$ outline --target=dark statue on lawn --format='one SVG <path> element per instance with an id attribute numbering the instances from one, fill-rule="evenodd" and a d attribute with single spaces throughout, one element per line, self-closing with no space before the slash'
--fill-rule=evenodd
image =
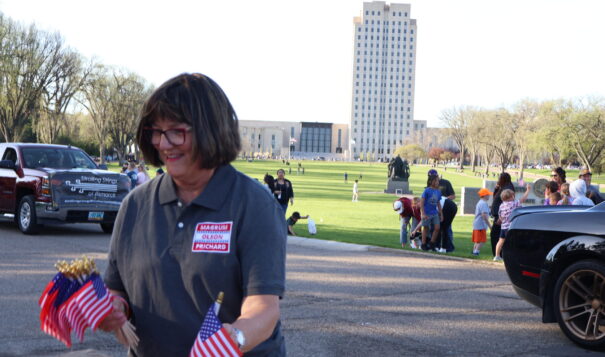
<path id="1" fill-rule="evenodd" d="M 409 175 L 410 177 L 409 166 L 407 160 L 402 160 L 398 155 L 390 160 L 388 167 L 388 176 L 390 180 L 395 181 L 408 181 Z"/>

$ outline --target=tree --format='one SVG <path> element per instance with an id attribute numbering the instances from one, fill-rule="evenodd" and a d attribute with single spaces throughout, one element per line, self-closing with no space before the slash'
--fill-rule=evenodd
<path id="1" fill-rule="evenodd" d="M 430 149 L 428 153 L 428 157 L 434 161 L 435 163 L 440 161 L 441 160 L 441 156 L 445 150 L 442 148 L 436 147 L 434 147 Z"/>
<path id="2" fill-rule="evenodd" d="M 63 40 L 58 34 L 51 34 L 39 31 L 34 25 L 24 28 L 0 14 L 0 133 L 5 141 L 20 141 L 27 128 L 31 126 L 32 120 L 39 112 L 41 104 L 41 97 L 52 73 L 58 64 Z"/>
<path id="3" fill-rule="evenodd" d="M 515 105 L 511 123 L 516 151 L 519 158 L 519 169 L 520 167 L 519 179 L 523 178 L 525 159 L 529 149 L 532 134 L 535 128 L 537 118 L 540 111 L 540 107 L 539 103 L 526 99 L 519 102 Z"/>
<path id="4" fill-rule="evenodd" d="M 452 152 L 448 150 L 447 150 L 440 154 L 440 160 L 444 163 L 445 163 L 452 160 L 455 156 L 456 155 Z"/>
<path id="5" fill-rule="evenodd" d="M 441 121 L 445 124 L 448 129 L 449 133 L 453 138 L 460 150 L 459 168 L 463 169 L 466 145 L 465 147 L 468 134 L 469 120 L 469 115 L 472 111 L 472 108 L 457 108 L 445 109 L 441 114 Z"/>
<path id="6" fill-rule="evenodd" d="M 111 75 L 110 92 L 111 102 L 108 104 L 110 108 L 108 120 L 109 120 L 108 133 L 117 152 L 120 162 L 125 161 L 125 156 L 128 152 L 128 148 L 133 142 L 136 132 L 140 111 L 145 99 L 151 94 L 151 88 L 142 78 L 133 73 L 124 74 L 117 70 L 113 70 Z"/>
<path id="7" fill-rule="evenodd" d="M 82 93 L 82 98 L 77 99 L 85 108 L 89 114 L 92 120 L 92 127 L 95 140 L 99 143 L 99 151 L 101 159 L 101 163 L 105 164 L 105 151 L 108 138 L 109 128 L 109 123 L 112 109 L 111 102 L 113 98 L 111 84 L 112 79 L 109 73 L 108 68 L 100 64 L 93 66 L 93 70 L 87 80 L 85 81 Z"/>
<path id="8" fill-rule="evenodd" d="M 601 155 L 605 153 L 605 108 L 603 99 L 591 98 L 584 103 L 581 101 L 576 102 L 576 109 L 565 124 L 569 134 L 568 138 L 571 146 L 574 150 L 579 160 L 589 169 L 600 159 Z"/>
<path id="9" fill-rule="evenodd" d="M 530 141 L 530 148 L 541 153 L 549 158 L 552 163 L 557 166 L 562 166 L 563 159 L 569 157 L 573 151 L 569 146 L 568 134 L 564 126 L 564 122 L 568 117 L 572 109 L 567 102 L 560 100 L 555 101 L 548 101 L 541 103 L 537 119 L 535 125 L 536 128 Z"/>
<path id="10" fill-rule="evenodd" d="M 417 144 L 409 144 L 400 147 L 395 150 L 394 154 L 399 156 L 403 159 L 406 159 L 412 162 L 426 157 L 427 155 L 423 148 Z"/>
<path id="11" fill-rule="evenodd" d="M 39 117 L 36 124 L 36 130 L 39 141 L 47 143 L 54 143 L 59 135 L 60 130 L 64 127 L 67 117 L 66 113 L 74 97 L 83 86 L 92 68 L 90 66 L 84 69 L 82 57 L 76 52 L 70 49 L 64 49 L 59 55 L 57 66 L 53 70 L 50 76 L 48 84 L 43 91 L 42 102 L 42 106 Z"/>
<path id="12" fill-rule="evenodd" d="M 469 110 L 468 117 L 469 118 L 467 136 L 466 141 L 466 145 L 470 153 L 471 171 L 475 172 L 476 168 L 477 160 L 481 150 L 484 129 L 483 124 L 481 117 L 482 112 L 478 109 L 473 108 Z"/>

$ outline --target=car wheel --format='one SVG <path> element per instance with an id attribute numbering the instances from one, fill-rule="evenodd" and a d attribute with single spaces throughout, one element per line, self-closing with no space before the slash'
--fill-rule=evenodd
<path id="1" fill-rule="evenodd" d="M 33 195 L 27 195 L 22 198 L 15 216 L 19 229 L 25 234 L 35 234 L 39 231 L 39 226 L 37 222 L 37 218 L 35 208 L 35 203 Z"/>
<path id="2" fill-rule="evenodd" d="M 100 225 L 104 233 L 110 234 L 113 232 L 114 224 L 112 223 L 100 223 Z"/>
<path id="3" fill-rule="evenodd" d="M 556 284 L 554 298 L 555 313 L 560 327 L 569 339 L 585 348 L 600 349 L 605 348 L 605 264 L 594 260 L 587 260 L 575 263 L 567 268 L 560 276 Z"/>

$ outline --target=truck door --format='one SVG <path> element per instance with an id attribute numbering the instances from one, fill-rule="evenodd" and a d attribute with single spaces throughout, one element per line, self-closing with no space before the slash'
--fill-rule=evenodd
<path id="1" fill-rule="evenodd" d="M 14 170 L 0 168 L 0 211 L 10 213 L 15 213 L 16 187 L 16 181 L 18 176 Z M 19 164 L 16 151 L 12 148 L 6 148 L 5 152 L 2 155 L 1 160 L 11 160 L 17 164 Z"/>

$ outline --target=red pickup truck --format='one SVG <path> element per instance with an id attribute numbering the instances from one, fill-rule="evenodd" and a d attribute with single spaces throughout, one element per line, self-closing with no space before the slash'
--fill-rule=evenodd
<path id="1" fill-rule="evenodd" d="M 0 215 L 12 215 L 20 230 L 26 234 L 36 234 L 43 223 L 86 222 L 99 224 L 104 232 L 110 233 L 122 200 L 130 191 L 130 181 L 126 175 L 108 171 L 105 165 L 98 166 L 83 150 L 71 146 L 25 143 L 0 143 Z"/>

